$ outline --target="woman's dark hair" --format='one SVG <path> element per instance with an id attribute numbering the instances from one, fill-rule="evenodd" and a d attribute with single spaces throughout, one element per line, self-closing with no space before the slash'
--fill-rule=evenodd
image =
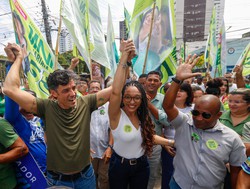
<path id="1" fill-rule="evenodd" d="M 218 78 L 214 78 L 214 79 L 208 81 L 206 85 L 207 89 L 206 87 L 206 94 L 211 94 L 216 96 L 219 97 L 221 93 L 220 90 L 220 88 L 223 84 L 222 79 Z"/>
<path id="2" fill-rule="evenodd" d="M 220 78 L 222 81 L 226 81 L 227 83 L 227 87 L 226 92 L 228 95 L 229 91 L 229 83 L 228 79 L 225 78 L 225 77 L 220 77 Z M 223 85 L 224 85 L 224 84 L 223 83 Z"/>
<path id="3" fill-rule="evenodd" d="M 71 80 L 77 81 L 78 77 L 79 78 L 73 71 L 65 69 L 66 70 L 57 70 L 52 73 L 49 74 L 47 81 L 48 89 L 51 90 L 56 90 L 60 84 L 61 85 L 64 86 L 68 84 L 70 81 Z"/>
<path id="4" fill-rule="evenodd" d="M 250 89 L 244 88 L 239 88 L 237 89 L 236 89 L 230 92 L 229 94 L 234 95 L 242 95 L 243 100 L 246 101 L 246 102 L 249 106 L 250 102 Z M 250 107 L 248 107 L 248 112 L 250 112 Z"/>
<path id="5" fill-rule="evenodd" d="M 131 81 L 127 83 L 126 83 L 122 90 L 122 99 L 123 99 L 125 91 L 128 87 L 133 86 L 137 88 L 141 94 L 142 97 L 140 106 L 139 107 L 137 110 L 137 114 L 139 119 L 141 123 L 141 132 L 143 140 L 142 145 L 142 146 L 145 150 L 145 154 L 149 156 L 152 152 L 154 143 L 153 136 L 155 132 L 154 130 L 154 126 L 148 112 L 148 108 L 147 99 L 145 91 L 142 86 L 138 81 Z M 123 102 L 121 102 L 121 109 L 124 105 Z"/>
<path id="6" fill-rule="evenodd" d="M 187 97 L 185 103 L 186 106 L 192 106 L 193 98 L 193 93 L 191 85 L 187 83 L 182 83 L 180 87 L 180 90 L 185 91 L 187 93 Z"/>

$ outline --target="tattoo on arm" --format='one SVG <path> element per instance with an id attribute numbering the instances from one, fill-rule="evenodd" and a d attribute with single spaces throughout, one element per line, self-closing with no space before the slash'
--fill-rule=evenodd
<path id="1" fill-rule="evenodd" d="M 103 98 L 99 98 L 98 101 L 99 101 L 101 105 L 105 104 L 105 99 Z"/>

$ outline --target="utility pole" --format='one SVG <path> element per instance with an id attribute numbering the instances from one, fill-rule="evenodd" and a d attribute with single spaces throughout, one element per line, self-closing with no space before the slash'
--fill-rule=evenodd
<path id="1" fill-rule="evenodd" d="M 48 16 L 46 7 L 45 0 L 41 0 L 42 8 L 43 17 L 45 30 L 46 38 L 47 42 L 49 45 L 51 49 L 52 50 L 53 50 L 52 45 L 51 37 L 50 28 L 48 20 Z"/>

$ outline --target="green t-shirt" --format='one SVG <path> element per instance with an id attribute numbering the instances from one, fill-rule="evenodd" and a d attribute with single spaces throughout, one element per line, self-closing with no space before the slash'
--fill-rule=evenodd
<path id="1" fill-rule="evenodd" d="M 3 116 L 5 111 L 5 99 L 0 96 L 0 116 Z"/>
<path id="2" fill-rule="evenodd" d="M 37 99 L 37 110 L 38 116 L 45 120 L 45 130 L 47 138 L 47 169 L 53 171 L 62 173 L 79 172 L 85 167 L 90 164 L 90 122 L 91 114 L 96 108 L 96 95 L 95 94 L 91 95 L 82 96 L 77 98 L 77 104 L 75 108 L 68 109 L 66 110 L 61 108 L 56 101 L 45 99 Z"/>
<path id="3" fill-rule="evenodd" d="M 236 132 L 241 136 L 242 136 L 242 132 L 243 130 L 244 124 L 250 121 L 250 116 L 247 116 L 249 117 L 237 125 L 235 126 L 233 126 L 232 120 L 230 116 L 230 110 L 229 110 L 225 112 L 224 112 L 220 118 L 220 122 L 226 126 L 232 129 Z"/>
<path id="4" fill-rule="evenodd" d="M 6 153 L 8 150 L 7 148 L 9 147 L 17 140 L 18 136 L 14 131 L 12 126 L 4 119 L 0 118 L 0 154 Z M 11 163 L 5 164 L 0 164 L 0 188 L 7 189 L 13 189 L 16 185 L 16 181 L 15 172 L 13 167 Z"/>

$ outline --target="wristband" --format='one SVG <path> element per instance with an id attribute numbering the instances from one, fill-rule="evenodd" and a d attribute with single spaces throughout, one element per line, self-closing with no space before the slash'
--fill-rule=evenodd
<path id="1" fill-rule="evenodd" d="M 109 148 L 113 149 L 113 145 L 109 144 L 108 143 L 108 147 L 111 147 Z"/>
<path id="2" fill-rule="evenodd" d="M 180 80 L 175 77 L 174 78 L 173 76 L 172 81 L 180 85 L 184 82 Z"/>
<path id="3" fill-rule="evenodd" d="M 131 62 L 127 62 L 127 66 L 131 66 L 133 64 Z"/>

